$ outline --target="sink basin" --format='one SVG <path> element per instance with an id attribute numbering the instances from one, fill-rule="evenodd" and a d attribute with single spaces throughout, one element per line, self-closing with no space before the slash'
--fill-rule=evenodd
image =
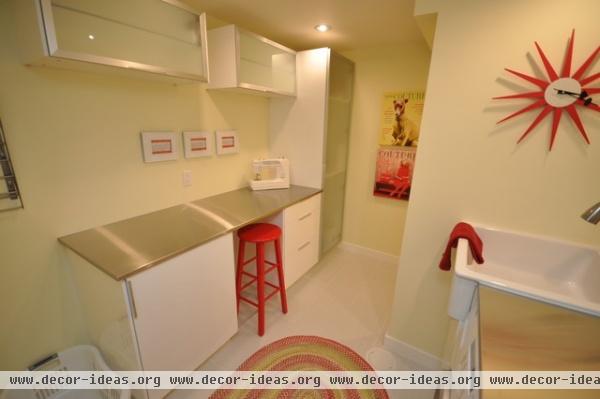
<path id="1" fill-rule="evenodd" d="M 465 239 L 460 239 L 457 248 L 454 269 L 453 286 L 450 303 L 449 314 L 458 319 L 465 311 L 459 307 L 470 306 L 469 290 L 474 290 L 476 283 L 595 316 L 600 316 L 600 252 L 599 248 L 572 243 L 565 241 L 473 225 L 484 244 L 484 264 L 477 264 L 471 256 L 468 243 Z"/>

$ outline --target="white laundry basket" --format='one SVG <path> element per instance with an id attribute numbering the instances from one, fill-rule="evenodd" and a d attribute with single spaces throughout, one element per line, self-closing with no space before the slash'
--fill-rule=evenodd
<path id="1" fill-rule="evenodd" d="M 30 367 L 29 370 L 34 371 L 110 371 L 97 348 L 89 345 L 80 345 L 68 349 L 48 357 Z M 6 390 L 1 397 L 3 399 L 130 399 L 130 389 L 65 390 L 51 389 L 35 389 L 31 390 Z"/>

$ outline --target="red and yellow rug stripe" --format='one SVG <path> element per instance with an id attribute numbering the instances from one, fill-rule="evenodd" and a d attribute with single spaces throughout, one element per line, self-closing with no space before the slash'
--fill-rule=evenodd
<path id="1" fill-rule="evenodd" d="M 316 336 L 290 336 L 274 342 L 260 349 L 241 364 L 238 370 L 243 371 L 374 371 L 372 367 L 357 353 L 348 347 L 333 340 Z M 256 390 L 216 390 L 209 399 L 259 399 L 299 398 L 358 399 L 388 399 L 387 392 L 383 389 L 363 389 L 359 390 L 343 389 L 309 389 L 299 390 L 295 389 L 267 390 L 254 389 Z"/>

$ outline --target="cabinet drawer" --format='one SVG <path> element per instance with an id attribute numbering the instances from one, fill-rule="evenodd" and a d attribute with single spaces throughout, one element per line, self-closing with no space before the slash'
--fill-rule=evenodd
<path id="1" fill-rule="evenodd" d="M 316 195 L 306 200 L 287 208 L 284 212 L 284 267 L 286 275 L 286 287 L 292 284 L 318 262 L 319 253 L 320 205 L 320 195 Z"/>
<path id="2" fill-rule="evenodd" d="M 304 201 L 285 210 L 285 237 L 286 245 L 293 247 L 301 246 L 307 242 L 317 239 L 318 235 L 320 216 L 320 196 L 316 196 Z"/>
<path id="3" fill-rule="evenodd" d="M 318 233 L 319 225 L 318 214 L 315 212 L 305 214 L 310 216 L 307 216 L 303 219 L 294 219 L 294 221 L 286 225 L 286 235 L 285 239 L 287 244 L 294 247 L 302 245 L 306 242 L 318 238 Z"/>
<path id="4" fill-rule="evenodd" d="M 307 214 L 314 213 L 319 208 L 320 204 L 320 193 L 285 209 L 286 218 L 290 217 L 289 221 L 300 221 L 304 219 L 310 215 Z"/>
<path id="5" fill-rule="evenodd" d="M 285 274 L 286 288 L 291 285 L 301 277 L 313 266 L 318 262 L 319 247 L 318 236 L 317 239 L 309 240 L 299 245 L 286 246 L 285 253 L 284 268 Z"/>

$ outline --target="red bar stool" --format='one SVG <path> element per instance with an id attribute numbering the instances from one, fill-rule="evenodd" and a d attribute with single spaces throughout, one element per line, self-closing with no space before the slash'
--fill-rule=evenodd
<path id="1" fill-rule="evenodd" d="M 239 314 L 240 301 L 246 302 L 258 308 L 258 335 L 263 337 L 265 329 L 265 302 L 279 291 L 280 296 L 282 312 L 287 314 L 287 301 L 284 280 L 283 266 L 280 241 L 281 241 L 281 229 L 276 225 L 265 223 L 259 223 L 246 226 L 238 230 L 239 244 L 236 278 L 237 308 Z M 257 294 L 258 304 L 242 295 L 242 291 L 255 282 L 257 283 Z M 265 260 L 265 244 L 273 241 L 276 255 L 276 263 Z M 256 256 L 244 261 L 246 243 L 252 243 L 256 244 Z M 278 285 L 275 285 L 265 280 L 265 276 L 277 268 L 278 278 Z M 244 266 L 256 259 L 256 275 L 244 271 Z M 252 278 L 242 286 L 242 278 L 244 275 Z M 265 285 L 275 289 L 265 296 Z M 271 266 L 265 269 L 265 264 Z"/>

